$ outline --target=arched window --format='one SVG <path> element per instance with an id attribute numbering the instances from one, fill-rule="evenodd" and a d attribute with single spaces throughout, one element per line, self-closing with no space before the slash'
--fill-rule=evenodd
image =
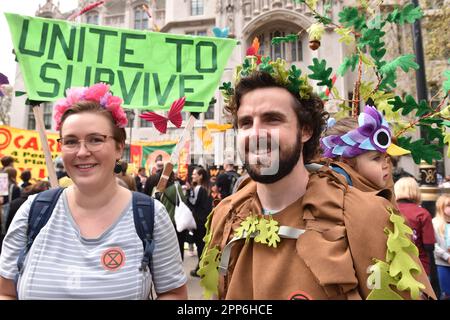
<path id="1" fill-rule="evenodd" d="M 204 13 L 204 5 L 203 0 L 191 0 L 191 15 L 194 16 L 199 15 L 203 15 Z"/>
<path id="2" fill-rule="evenodd" d="M 292 61 L 303 61 L 303 55 L 302 40 L 300 39 L 296 42 L 290 42 L 291 48 L 291 57 Z"/>
<path id="3" fill-rule="evenodd" d="M 286 46 L 284 42 L 280 43 L 274 44 L 271 44 L 271 56 L 272 60 L 275 60 L 279 58 L 285 59 L 286 57 Z M 270 33 L 270 37 L 272 43 L 272 39 L 276 37 L 284 37 L 285 33 L 280 31 L 277 31 Z"/>
<path id="4" fill-rule="evenodd" d="M 139 6 L 134 9 L 134 28 L 140 30 L 144 30 L 148 29 L 148 17 L 145 11 Z"/>

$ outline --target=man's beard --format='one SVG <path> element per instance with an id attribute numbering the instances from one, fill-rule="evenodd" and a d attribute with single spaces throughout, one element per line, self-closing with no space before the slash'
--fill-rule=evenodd
<path id="1" fill-rule="evenodd" d="M 298 130 L 297 135 L 296 143 L 287 150 L 282 152 L 278 145 L 275 147 L 279 148 L 279 164 L 277 172 L 273 174 L 263 174 L 264 167 L 261 163 L 255 164 L 249 164 L 249 152 L 246 148 L 245 161 L 244 166 L 247 172 L 252 179 L 257 182 L 265 184 L 271 184 L 276 182 L 280 180 L 292 172 L 292 171 L 297 164 L 301 156 L 302 150 L 301 133 L 300 135 L 301 130 Z"/>

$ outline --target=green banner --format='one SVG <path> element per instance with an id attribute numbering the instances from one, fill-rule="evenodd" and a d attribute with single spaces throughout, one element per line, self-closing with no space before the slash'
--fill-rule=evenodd
<path id="1" fill-rule="evenodd" d="M 149 169 L 150 170 L 155 167 L 157 161 L 162 161 L 165 163 L 170 161 L 170 156 L 176 144 L 165 144 L 167 145 L 151 146 L 142 146 L 142 159 L 141 166 Z"/>
<path id="2" fill-rule="evenodd" d="M 75 23 L 58 20 L 24 16 L 5 13 L 10 28 L 16 55 L 24 78 L 28 96 L 31 100 L 44 101 L 53 101 L 64 96 L 65 89 L 74 86 L 87 86 L 99 82 L 105 82 L 110 84 L 115 95 L 121 96 L 126 107 L 152 110 L 169 109 L 172 102 L 181 97 L 186 95 L 185 111 L 200 112 L 206 111 L 221 78 L 224 69 L 237 41 L 232 39 L 198 37 L 123 29 Z"/>

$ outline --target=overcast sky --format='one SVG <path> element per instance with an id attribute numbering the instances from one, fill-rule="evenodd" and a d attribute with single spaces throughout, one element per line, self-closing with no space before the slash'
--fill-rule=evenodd
<path id="1" fill-rule="evenodd" d="M 47 0 L 0 0 L 0 72 L 4 74 L 8 77 L 11 84 L 14 84 L 14 81 L 16 65 L 12 51 L 13 45 L 11 40 L 9 28 L 5 17 L 4 12 L 16 13 L 30 16 L 34 16 L 36 11 L 38 10 L 39 4 L 44 5 Z M 75 0 L 59 0 L 60 3 L 60 11 L 65 12 L 77 7 L 79 1 Z M 57 4 L 58 0 L 54 0 L 53 3 Z"/>

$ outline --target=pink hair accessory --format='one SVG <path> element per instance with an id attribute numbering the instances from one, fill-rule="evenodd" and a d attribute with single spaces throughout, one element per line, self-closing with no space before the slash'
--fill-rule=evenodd
<path id="1" fill-rule="evenodd" d="M 99 103 L 104 108 L 108 110 L 112 115 L 117 127 L 122 128 L 126 127 L 128 122 L 127 119 L 126 114 L 121 106 L 122 102 L 123 102 L 121 98 L 117 96 L 113 96 L 109 90 L 109 85 L 102 83 L 98 83 L 88 87 L 81 87 L 71 88 L 66 90 L 66 98 L 61 99 L 56 102 L 55 109 L 54 119 L 56 123 L 56 129 L 60 131 L 62 115 L 76 103 L 82 101 L 91 101 Z"/>

